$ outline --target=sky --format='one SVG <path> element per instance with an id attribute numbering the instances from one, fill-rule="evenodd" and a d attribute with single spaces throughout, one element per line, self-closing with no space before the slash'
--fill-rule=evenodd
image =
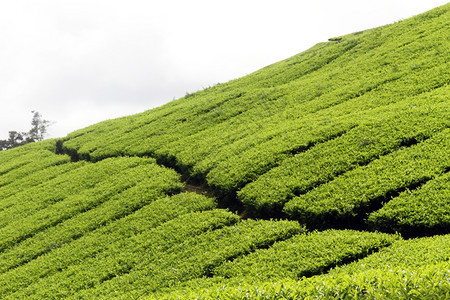
<path id="1" fill-rule="evenodd" d="M 48 138 L 63 137 L 73 131 L 104 120 L 142 112 L 201 89 L 244 76 L 275 62 L 288 58 L 332 37 L 393 23 L 447 3 L 447 1 L 429 0 L 316 0 L 312 1 L 294 0 L 231 0 L 225 1 L 203 0 L 19 0 L 0 0 L 0 139 L 6 139 L 9 131 L 28 131 L 31 127 L 32 111 L 39 111 L 43 118 L 53 123 L 48 129 Z"/>

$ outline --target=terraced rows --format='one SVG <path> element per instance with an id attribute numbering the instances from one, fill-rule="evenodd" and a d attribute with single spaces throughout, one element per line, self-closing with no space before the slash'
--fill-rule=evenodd
<path id="1" fill-rule="evenodd" d="M 278 298 L 293 299 L 316 298 L 361 299 L 447 299 L 450 292 L 450 262 L 448 261 L 450 236 L 446 235 L 409 240 L 399 240 L 375 253 L 352 263 L 332 269 L 329 273 L 296 280 L 285 278 L 281 280 L 256 280 L 240 276 L 227 280 L 219 279 L 215 282 L 202 280 L 194 281 L 177 290 L 167 290 L 157 294 L 151 295 L 145 299 L 182 299 L 186 298 L 205 299 L 274 299 Z"/>
<path id="2" fill-rule="evenodd" d="M 268 210 L 282 208 L 285 203 L 294 197 L 308 192 L 320 185 L 328 182 L 344 173 L 365 165 L 383 156 L 427 139 L 438 131 L 445 129 L 450 125 L 448 117 L 449 110 L 445 95 L 450 89 L 446 87 L 415 98 L 414 107 L 409 106 L 412 100 L 370 112 L 379 117 L 374 120 L 367 114 L 360 117 L 365 122 L 334 139 L 317 145 L 307 151 L 295 155 L 285 160 L 277 167 L 270 170 L 251 183 L 244 187 L 238 194 L 239 199 L 247 206 Z M 429 114 L 430 110 L 434 114 Z"/>
<path id="3" fill-rule="evenodd" d="M 3 221 L 0 258 L 0 294 L 3 299 L 31 298 L 60 298 L 131 297 L 146 295 L 204 277 L 217 277 L 216 268 L 225 262 L 271 246 L 275 242 L 306 237 L 304 228 L 296 221 L 242 220 L 235 214 L 215 208 L 216 204 L 213 199 L 193 193 L 180 193 L 182 184 L 174 171 L 158 166 L 153 159 L 132 157 L 109 158 L 96 163 L 84 162 L 71 162 L 67 160 L 59 165 L 48 164 L 47 169 L 63 168 L 64 172 L 56 172 L 53 178 L 37 183 L 2 200 L 9 201 L 13 198 L 17 201 L 3 211 L 5 219 L 13 209 L 17 212 L 16 217 Z M 398 237 L 372 233 L 372 242 L 356 250 L 350 254 L 356 257 L 369 255 L 371 247 L 385 247 Z M 3 174 L 4 179 L 33 171 L 44 160 L 35 160 L 27 164 Z M 42 157 L 60 156 L 43 149 L 46 153 Z M 24 176 L 20 181 L 33 180 L 35 176 Z M 354 237 L 343 237 L 350 244 L 354 244 Z M 10 155 L 18 149 L 0 153 Z M 332 261 L 345 260 L 343 256 Z"/>
<path id="4" fill-rule="evenodd" d="M 152 156 L 159 163 L 176 169 L 193 182 L 206 183 L 216 196 L 221 206 L 245 211 L 246 215 L 266 218 L 287 216 L 308 224 L 312 228 L 322 228 L 324 222 L 332 226 L 357 222 L 361 224 L 366 222 L 370 213 L 407 188 L 414 188 L 444 171 L 449 166 L 447 152 L 441 152 L 439 169 L 423 177 L 387 188 L 375 198 L 344 212 L 331 201 L 335 213 L 324 214 L 306 211 L 298 205 L 310 206 L 319 192 L 313 190 L 341 182 L 350 186 L 351 172 L 363 172 L 385 156 L 390 157 L 427 140 L 450 125 L 448 100 L 450 77 L 450 55 L 448 49 L 448 7 L 443 7 L 427 14 L 391 25 L 341 37 L 339 42 L 322 43 L 305 52 L 279 63 L 274 64 L 243 78 L 209 88 L 145 113 L 97 124 L 69 135 L 60 144 L 61 151 L 93 162 L 115 155 Z M 400 232 L 420 230 L 397 226 Z M 102 138 L 107 131 L 109 138 Z M 376 184 L 369 188 L 379 189 Z"/>
<path id="5" fill-rule="evenodd" d="M 103 122 L 75 132 L 62 139 L 50 140 L 0 152 L 0 299 L 92 298 L 247 299 L 324 297 L 329 298 L 447 298 L 450 294 L 450 205 L 449 179 L 450 161 L 449 50 L 450 4 L 395 24 L 341 37 L 242 78 L 194 93 L 156 109 L 133 116 Z M 200 194 L 185 192 L 187 186 L 197 183 L 205 187 L 208 193 Z"/>
<path id="6" fill-rule="evenodd" d="M 391 197 L 396 197 L 399 192 L 408 189 L 413 189 L 427 181 L 445 172 L 450 164 L 449 143 L 450 129 L 446 129 L 424 142 L 382 157 L 365 166 L 346 173 L 332 181 L 320 186 L 308 193 L 294 198 L 287 203 L 284 209 L 288 214 L 292 215 L 308 224 L 312 224 L 319 227 L 341 222 L 353 222 L 354 218 L 365 214 L 369 214 L 376 208 L 381 207 L 384 201 L 389 201 Z"/>

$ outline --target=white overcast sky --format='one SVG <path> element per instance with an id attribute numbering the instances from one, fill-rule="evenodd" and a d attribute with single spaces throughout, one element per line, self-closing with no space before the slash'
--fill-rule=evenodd
<path id="1" fill-rule="evenodd" d="M 32 110 L 39 111 L 45 119 L 55 122 L 49 129 L 49 137 L 62 137 L 72 131 L 103 120 L 141 112 L 219 82 L 224 82 L 246 75 L 263 67 L 301 52 L 319 42 L 327 41 L 328 38 L 395 22 L 447 3 L 447 1 L 429 0 L 304 0 L 229 0 L 225 1 L 203 0 L 0 0 L 0 139 L 6 139 L 9 130 L 26 131 L 31 127 Z"/>

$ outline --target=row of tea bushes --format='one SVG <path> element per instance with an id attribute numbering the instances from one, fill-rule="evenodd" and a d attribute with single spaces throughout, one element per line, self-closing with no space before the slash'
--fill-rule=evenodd
<path id="1" fill-rule="evenodd" d="M 429 181 L 420 189 L 411 191 L 407 190 L 387 203 L 379 210 L 369 215 L 368 221 L 370 226 L 375 229 L 387 232 L 400 232 L 407 236 L 413 236 L 420 232 L 425 234 L 440 233 L 447 233 L 450 229 L 450 173 L 448 172 Z"/>
<path id="2" fill-rule="evenodd" d="M 449 282 L 450 278 L 450 262 L 442 262 L 436 264 L 407 269 L 395 267 L 390 270 L 380 269 L 369 269 L 365 271 L 352 274 L 345 273 L 334 276 L 325 275 L 317 276 L 299 281 L 288 279 L 277 281 L 262 282 L 257 284 L 253 283 L 244 283 L 232 285 L 227 285 L 223 283 L 218 283 L 207 289 L 194 291 L 183 290 L 162 294 L 150 295 L 141 299 L 196 299 L 200 300 L 213 299 L 225 300 L 230 299 L 250 299 L 254 300 L 281 299 L 402 299 L 447 299 L 450 294 Z"/>
<path id="3" fill-rule="evenodd" d="M 144 180 L 151 183 L 154 190 L 161 195 L 181 191 L 182 185 L 179 181 L 179 175 L 175 172 L 156 165 L 153 160 L 149 160 L 137 158 L 113 158 L 94 164 L 89 164 L 72 172 L 66 173 L 57 177 L 55 181 L 50 181 L 36 189 L 29 189 L 25 192 L 28 197 L 24 197 L 23 193 L 16 194 L 10 199 L 3 199 L 3 202 L 18 201 L 14 205 L 0 212 L 2 218 L 0 232 L 0 249 L 4 250 L 23 240 L 28 238 L 41 231 L 59 224 L 89 210 L 97 208 L 119 194 L 128 190 Z"/>
<path id="4" fill-rule="evenodd" d="M 397 236 L 379 233 L 352 231 L 354 230 L 329 230 L 321 232 L 314 232 L 297 235 L 287 240 L 278 242 L 268 249 L 264 249 L 258 250 L 244 257 L 225 263 L 214 270 L 214 275 L 226 278 L 237 279 L 243 278 L 247 281 L 253 280 L 258 281 L 274 280 L 284 278 L 299 279 L 305 276 L 309 276 L 323 273 L 332 267 L 350 262 L 359 258 L 367 255 L 389 245 L 400 237 Z"/>
<path id="5" fill-rule="evenodd" d="M 10 270 L 0 275 L 0 297 L 14 299 L 36 297 L 40 298 L 57 297 L 66 297 L 82 289 L 91 288 L 105 280 L 128 272 L 150 254 L 159 255 L 190 237 L 197 236 L 203 232 L 234 224 L 239 220 L 238 216 L 223 210 L 209 210 L 202 212 L 194 212 L 182 214 L 178 216 L 172 211 L 162 211 L 167 214 L 165 218 L 157 217 L 154 222 L 150 219 L 152 215 L 158 215 L 163 212 L 146 210 L 147 206 L 133 214 L 87 234 L 80 238 L 16 268 Z M 140 222 L 151 222 L 148 227 L 141 227 Z M 140 228 L 139 232 L 134 232 L 136 227 Z M 174 218 L 167 220 L 168 216 L 174 216 Z M 130 221 L 135 224 L 130 226 Z M 141 213 L 142 209 L 146 213 Z"/>
<path id="6" fill-rule="evenodd" d="M 416 239 L 391 241 L 391 245 L 352 263 L 332 269 L 329 273 L 316 276 L 293 279 L 289 272 L 284 279 L 282 272 L 277 272 L 275 278 L 256 279 L 251 276 L 232 278 L 217 277 L 207 280 L 192 281 L 183 286 L 148 296 L 144 299 L 282 299 L 446 299 L 450 294 L 450 263 L 448 259 L 450 255 L 448 244 L 450 240 L 450 235 L 445 235 Z M 264 256 L 262 262 L 254 261 L 254 268 L 264 268 L 264 263 L 267 263 L 268 256 Z"/>
<path id="7" fill-rule="evenodd" d="M 87 298 L 96 298 L 100 297 L 115 298 L 133 298 L 168 287 L 175 286 L 191 279 L 212 276 L 211 272 L 215 267 L 227 260 L 245 255 L 261 247 L 269 247 L 274 241 L 286 239 L 304 230 L 297 222 L 287 221 L 280 221 L 252 220 L 242 220 L 236 224 L 188 238 L 164 252 L 152 251 L 147 251 L 146 256 L 141 258 L 140 264 L 122 276 L 118 276 L 102 283 L 96 287 L 81 292 L 74 297 Z"/>
<path id="8" fill-rule="evenodd" d="M 446 98 L 440 90 L 445 89 L 450 91 L 448 87 L 414 98 L 414 106 L 411 106 L 411 101 L 403 102 L 377 110 L 378 118 L 374 120 L 370 115 L 364 114 L 359 118 L 364 118 L 365 122 L 347 132 L 341 136 L 327 142 L 319 144 L 307 151 L 296 155 L 283 161 L 279 166 L 271 170 L 243 188 L 238 194 L 238 198 L 247 206 L 259 210 L 281 209 L 287 201 L 297 195 L 304 194 L 311 190 L 315 187 L 330 181 L 337 176 L 387 154 L 397 150 L 401 147 L 407 147 L 424 140 L 446 127 L 450 126 L 450 121 L 446 117 L 449 113 Z M 348 118 L 355 118 L 355 115 Z"/>
<path id="9" fill-rule="evenodd" d="M 450 129 L 446 129 L 421 143 L 392 153 L 374 161 L 369 164 L 346 173 L 332 181 L 320 186 L 306 194 L 294 198 L 285 205 L 286 213 L 314 227 L 330 226 L 334 223 L 349 223 L 357 219 L 362 219 L 376 207 L 381 207 L 382 203 L 389 201 L 391 197 L 408 188 L 413 188 L 445 172 L 450 164 L 450 157 L 447 150 L 450 146 Z"/>

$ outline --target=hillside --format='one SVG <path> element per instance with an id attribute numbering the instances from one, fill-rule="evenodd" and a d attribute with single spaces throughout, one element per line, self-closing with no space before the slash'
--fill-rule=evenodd
<path id="1" fill-rule="evenodd" d="M 202 90 L 143 113 L 102 122 L 74 132 L 63 138 L 34 143 L 0 153 L 0 299 L 103 299 L 163 298 L 186 299 L 368 298 L 445 298 L 450 296 L 450 3 L 425 13 L 394 24 L 333 38 L 306 51 L 241 78 Z"/>

